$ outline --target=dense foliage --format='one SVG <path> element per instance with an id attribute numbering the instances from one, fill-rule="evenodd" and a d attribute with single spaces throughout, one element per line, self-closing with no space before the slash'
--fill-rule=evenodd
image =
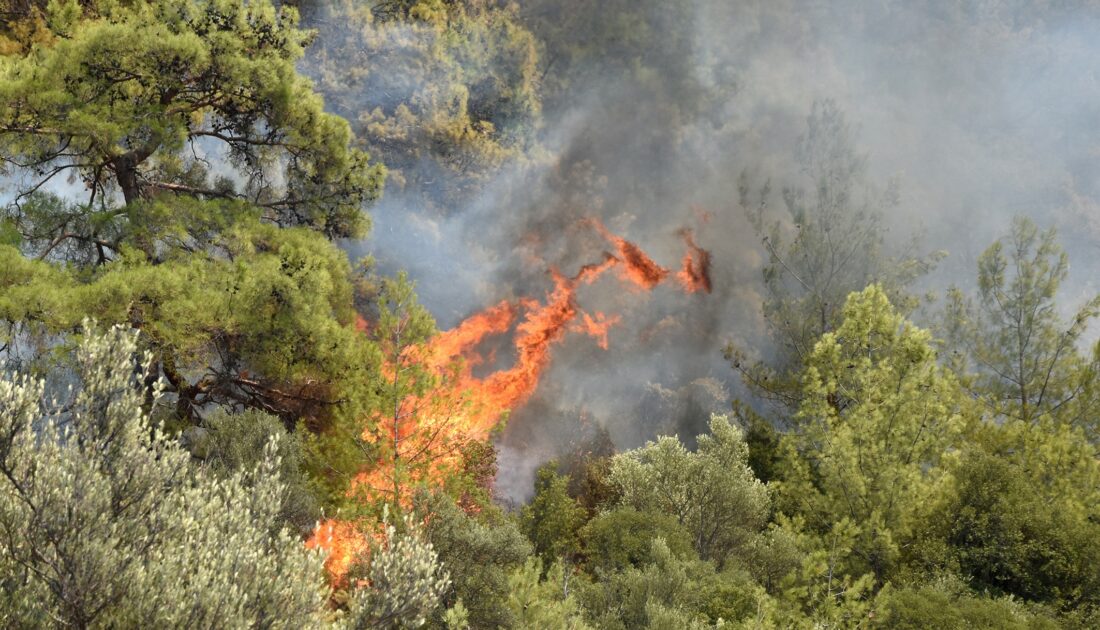
<path id="1" fill-rule="evenodd" d="M 528 150 L 533 148 L 541 107 L 538 86 L 537 44 L 531 33 L 518 21 L 516 5 L 497 1 L 445 2 L 427 0 L 362 3 L 342 0 L 312 4 L 306 15 L 325 26 L 327 36 L 311 49 L 308 68 L 325 94 L 330 108 L 351 121 L 359 142 L 388 167 L 387 193 L 445 211 L 469 200 L 504 164 L 528 159 Z"/>
<path id="2" fill-rule="evenodd" d="M 284 487 L 279 477 L 278 440 L 269 441 L 259 464 L 221 476 L 189 466 L 189 453 L 153 425 L 141 410 L 143 394 L 135 378 L 135 336 L 116 327 L 104 336 L 92 336 L 78 349 L 76 371 L 81 385 L 70 400 L 49 400 L 42 381 L 10 374 L 0 381 L 0 464 L 4 484 L 0 496 L 0 527 L 4 531 L 0 563 L 4 581 L 3 626 L 32 627 L 53 623 L 73 627 L 131 627 L 148 624 L 166 627 L 250 627 L 261 623 L 290 628 L 315 625 L 324 611 L 325 598 L 320 559 L 279 524 L 278 513 Z"/>
<path id="3" fill-rule="evenodd" d="M 1059 295 L 1069 267 L 1056 235 L 1023 218 L 979 257 L 973 291 L 949 290 L 940 308 L 918 310 L 917 281 L 940 260 L 916 239 L 900 250 L 887 238 L 883 216 L 899 202 L 892 183 L 875 184 L 842 110 L 829 100 L 814 104 L 794 154 L 804 178 L 782 183 L 781 208 L 771 209 L 771 182 L 739 181 L 746 228 L 760 238 L 762 352 L 731 345 L 725 352 L 751 398 L 728 401 L 729 414 L 701 414 L 695 439 L 667 435 L 618 453 L 608 436 L 538 469 L 527 505 L 507 509 L 495 500 L 495 445 L 457 425 L 466 400 L 450 397 L 463 364 L 431 364 L 436 325 L 404 274 L 381 278 L 368 260 L 350 262 L 339 240 L 366 234 L 369 207 L 383 191 L 443 216 L 476 197 L 496 175 L 546 160 L 544 119 L 601 83 L 618 95 L 594 108 L 634 101 L 649 133 L 627 138 L 619 126 L 579 123 L 586 140 L 549 180 L 567 189 L 583 180 L 645 196 L 668 184 L 664 178 L 624 183 L 640 166 L 675 154 L 687 124 L 723 112 L 713 80 L 692 72 L 692 3 L 465 0 L 276 1 L 184 0 L 12 0 L 0 14 L 0 594 L 0 625 L 7 627 L 706 628 L 1086 628 L 1100 625 L 1100 345 L 1087 348 L 1100 297 L 1071 304 Z M 325 575 L 321 532 L 340 533 L 359 545 L 335 550 L 347 571 Z M 626 157 L 612 165 L 598 160 L 600 146 L 616 145 Z M 563 217 L 579 211 L 580 189 L 561 196 Z"/>

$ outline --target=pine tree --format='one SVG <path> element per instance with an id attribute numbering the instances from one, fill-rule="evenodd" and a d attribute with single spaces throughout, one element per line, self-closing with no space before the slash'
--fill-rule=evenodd
<path id="1" fill-rule="evenodd" d="M 978 299 L 976 304 L 956 289 L 951 292 L 945 314 L 945 327 L 955 369 L 964 374 L 973 372 L 971 388 L 981 396 L 995 416 L 1035 423 L 1045 415 L 1082 427 L 1095 436 L 1097 407 L 1095 385 L 1099 354 L 1084 354 L 1079 347 L 1090 323 L 1100 316 L 1100 296 L 1091 297 L 1066 321 L 1059 313 L 1056 297 L 1068 273 L 1068 257 L 1057 243 L 1054 229 L 1041 232 L 1028 218 L 1015 219 L 1010 236 L 991 245 L 978 260 Z"/>
<path id="2" fill-rule="evenodd" d="M 764 524 L 769 508 L 768 489 L 756 479 L 747 464 L 748 450 L 740 430 L 722 416 L 713 416 L 710 424 L 711 434 L 698 436 L 698 452 L 689 452 L 677 438 L 663 437 L 640 448 L 618 455 L 613 459 L 610 480 L 621 492 L 621 504 L 643 512 L 655 512 L 671 515 L 690 533 L 694 547 L 702 558 L 715 561 L 720 567 L 728 556 L 747 542 Z"/>
<path id="3" fill-rule="evenodd" d="M 241 3 L 228 0 L 158 0 L 146 3 L 64 0 L 48 4 L 41 19 L 47 30 L 41 42 L 21 52 L 0 57 L 0 148 L 4 171 L 21 180 L 7 218 L 21 224 L 23 204 L 58 175 L 75 175 L 87 192 L 77 212 L 61 215 L 47 234 L 40 224 L 20 228 L 33 236 L 39 257 L 64 244 L 94 251 L 99 258 L 115 257 L 126 238 L 145 226 L 141 200 L 181 194 L 204 199 L 246 199 L 263 209 L 264 219 L 279 225 L 306 225 L 331 237 L 361 234 L 366 226 L 359 206 L 377 196 L 383 171 L 360 152 L 349 148 L 350 131 L 346 121 L 324 112 L 321 99 L 294 67 L 311 35 L 298 27 L 294 9 L 277 9 L 268 1 Z M 155 259 L 159 252 L 154 242 L 140 238 L 129 240 Z"/>
<path id="4" fill-rule="evenodd" d="M 873 285 L 848 297 L 838 329 L 822 336 L 811 353 L 803 380 L 803 401 L 798 413 L 799 431 L 784 436 L 790 470 L 780 486 L 782 508 L 790 514 L 804 514 L 818 531 L 832 537 L 838 527 L 854 526 L 859 530 L 852 548 L 865 567 L 882 580 L 897 560 L 901 539 L 908 533 L 907 513 L 928 495 L 942 469 L 938 466 L 945 451 L 956 442 L 972 415 L 954 374 L 938 365 L 930 334 L 908 322 L 894 309 L 882 287 Z M 851 569 L 856 576 L 863 572 L 858 566 Z"/>

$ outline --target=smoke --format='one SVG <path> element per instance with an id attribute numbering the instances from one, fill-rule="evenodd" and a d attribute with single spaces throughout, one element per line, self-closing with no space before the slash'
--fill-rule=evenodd
<path id="1" fill-rule="evenodd" d="M 661 2 L 572 3 L 558 15 L 544 15 L 549 2 L 537 2 L 523 15 L 544 44 L 544 109 L 537 156 L 503 164 L 471 194 L 446 207 L 426 201 L 417 188 L 391 188 L 372 212 L 376 228 L 367 242 L 347 244 L 352 253 L 374 253 L 383 271 L 407 269 L 443 330 L 502 299 L 543 298 L 551 288 L 550 267 L 569 275 L 617 250 L 587 219 L 598 219 L 610 232 L 634 242 L 660 266 L 679 271 L 686 249 L 684 229 L 710 254 L 712 292 L 685 293 L 672 283 L 637 292 L 610 274 L 576 292 L 581 309 L 622 317 L 609 331 L 606 351 L 591 337 L 573 333 L 557 344 L 534 398 L 512 414 L 499 440 L 502 475 L 497 486 L 512 499 L 528 494 L 535 466 L 566 451 L 594 425 L 606 428 L 618 448 L 629 448 L 665 432 L 690 437 L 704 428 L 707 416 L 745 393 L 719 354 L 726 340 L 767 353 L 760 307 L 762 251 L 737 202 L 740 173 L 757 183 L 809 186 L 795 160 L 795 145 L 815 101 L 833 99 L 857 131 L 857 149 L 867 154 L 870 183 L 899 180 L 901 203 L 886 216 L 890 242 L 901 244 L 922 230 L 928 250 L 945 249 L 950 255 L 924 283 L 930 290 L 972 281 L 977 255 L 1021 213 L 1059 230 L 1073 262 L 1067 307 L 1098 289 L 1100 230 L 1100 79 L 1100 9 L 1095 3 L 999 1 L 975 3 L 891 0 L 833 2 L 678 0 Z M 362 111 L 395 104 L 424 87 L 410 84 L 404 94 L 363 94 Z M 339 26 L 319 20 L 321 41 Z M 515 358 L 505 352 L 496 357 L 503 367 Z M 400 46 L 418 34 L 402 30 Z"/>

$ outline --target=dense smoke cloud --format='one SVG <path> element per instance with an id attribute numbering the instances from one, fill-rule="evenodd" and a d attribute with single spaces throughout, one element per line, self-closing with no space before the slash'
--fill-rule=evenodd
<path id="1" fill-rule="evenodd" d="M 534 400 L 514 413 L 501 437 L 502 491 L 515 498 L 529 491 L 533 467 L 565 450 L 594 426 L 606 427 L 618 448 L 634 446 L 661 433 L 695 434 L 704 428 L 706 416 L 744 393 L 720 354 L 726 339 L 768 353 L 759 307 L 762 252 L 738 202 L 738 178 L 743 172 L 754 186 L 808 186 L 795 161 L 795 145 L 815 101 L 834 100 L 857 132 L 856 147 L 868 155 L 869 183 L 881 186 L 896 177 L 901 201 L 885 218 L 895 244 L 923 229 L 927 250 L 944 249 L 949 255 L 926 282 L 930 290 L 972 281 L 976 257 L 1020 213 L 1059 229 L 1073 264 L 1066 308 L 1098 289 L 1100 230 L 1100 125 L 1100 7 L 1085 3 L 887 1 L 816 3 L 785 1 L 677 1 L 622 4 L 648 25 L 635 49 L 629 39 L 569 61 L 551 46 L 541 52 L 547 69 L 539 149 L 523 162 L 506 163 L 472 195 L 451 206 L 428 203 L 418 191 L 391 187 L 373 212 L 375 228 L 369 241 L 349 245 L 350 252 L 375 254 L 383 271 L 407 269 L 442 329 L 501 298 L 541 297 L 550 287 L 549 266 L 574 274 L 581 264 L 597 262 L 610 245 L 581 220 L 597 216 L 615 233 L 634 241 L 661 265 L 676 268 L 685 249 L 678 230 L 692 228 L 700 245 L 713 253 L 713 294 L 685 294 L 669 284 L 648 293 L 632 290 L 610 274 L 577 295 L 583 309 L 622 315 L 605 352 L 586 336 L 570 335 L 558 346 Z M 552 34 L 535 21 L 529 26 L 543 39 L 571 27 L 618 29 L 615 2 L 572 17 Z M 364 110 L 386 105 L 389 93 L 364 95 Z M 322 42 L 337 25 L 317 19 Z"/>

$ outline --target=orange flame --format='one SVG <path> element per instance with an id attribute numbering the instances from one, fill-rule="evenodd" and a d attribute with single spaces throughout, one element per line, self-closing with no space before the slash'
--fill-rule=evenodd
<path id="1" fill-rule="evenodd" d="M 305 544 L 308 549 L 322 549 L 328 553 L 323 565 L 335 584 L 342 582 L 356 557 L 369 550 L 369 541 L 355 522 L 329 519 L 318 523 L 311 537 Z"/>
<path id="2" fill-rule="evenodd" d="M 677 272 L 677 279 L 687 293 L 694 293 L 700 291 L 711 293 L 712 288 L 710 274 L 710 267 L 711 257 L 710 252 L 696 245 L 691 230 L 684 228 L 680 233 L 688 247 L 688 251 L 683 257 L 681 270 Z"/>
<path id="3" fill-rule="evenodd" d="M 359 332 L 364 334 L 368 333 L 370 328 L 369 324 L 360 314 L 356 314 L 354 323 L 355 329 Z"/>
<path id="4" fill-rule="evenodd" d="M 571 330 L 586 334 L 596 339 L 599 347 L 605 350 L 609 348 L 608 337 L 609 329 L 621 321 L 621 316 L 616 316 L 609 318 L 602 312 L 596 312 L 595 317 L 591 316 L 587 313 L 581 312 L 582 322 L 577 323 L 572 326 Z"/>
<path id="5" fill-rule="evenodd" d="M 395 431 L 394 421 L 377 415 L 364 424 L 364 437 L 389 436 L 398 444 L 398 461 L 406 461 L 434 448 L 427 471 L 408 482 L 441 486 L 449 472 L 461 464 L 461 444 L 485 440 L 508 412 L 523 405 L 534 394 L 542 374 L 551 361 L 551 347 L 571 331 L 590 335 L 603 350 L 609 348 L 608 331 L 622 320 L 620 315 L 610 317 L 598 311 L 591 315 L 580 310 L 576 297 L 579 286 L 592 284 L 606 272 L 617 267 L 619 277 L 639 290 L 651 290 L 670 276 L 670 270 L 655 263 L 639 246 L 609 232 L 599 220 L 590 218 L 587 222 L 615 248 L 616 254 L 605 253 L 603 261 L 583 266 L 570 278 L 551 268 L 553 287 L 542 302 L 529 298 L 502 302 L 473 315 L 454 328 L 436 335 L 425 347 L 417 349 L 407 358 L 439 373 L 439 387 L 423 397 L 403 403 L 409 411 Z M 341 582 L 355 556 L 369 548 L 367 535 L 351 521 L 330 520 L 320 523 L 306 545 L 331 552 L 325 566 L 334 582 Z M 476 348 L 490 336 L 506 334 L 523 313 L 512 340 L 516 355 L 514 365 L 480 378 L 473 376 L 472 367 L 485 361 Z M 690 248 L 676 277 L 687 292 L 710 291 L 709 253 L 696 246 L 689 231 L 681 233 Z M 372 462 L 353 480 L 348 496 L 393 491 L 392 462 Z M 400 366 L 383 366 L 384 373 L 391 373 Z M 356 327 L 362 330 L 369 328 L 359 319 Z"/>
<path id="6" fill-rule="evenodd" d="M 450 361 L 471 351 L 489 335 L 506 333 L 516 317 L 517 309 L 515 304 L 505 300 L 492 307 L 469 317 L 453 329 L 438 334 L 431 343 L 426 360 L 432 368 L 442 368 Z"/>
<path id="7" fill-rule="evenodd" d="M 669 275 L 669 270 L 657 264 L 640 248 L 635 244 L 611 233 L 607 229 L 598 219 L 592 218 L 586 220 L 598 233 L 615 246 L 618 253 L 617 261 L 621 262 L 620 275 L 624 280 L 630 281 L 642 289 L 649 291 L 663 281 Z"/>

